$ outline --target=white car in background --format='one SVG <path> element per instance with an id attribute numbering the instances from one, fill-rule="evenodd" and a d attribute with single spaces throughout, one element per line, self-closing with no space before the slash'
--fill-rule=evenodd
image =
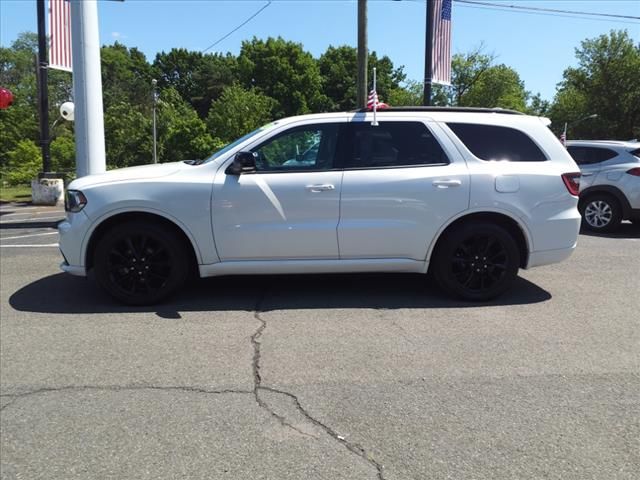
<path id="1" fill-rule="evenodd" d="M 63 271 L 84 276 L 92 269 L 99 284 L 116 299 L 129 304 L 156 303 L 179 288 L 193 271 L 202 277 L 241 274 L 288 274 L 342 272 L 431 272 L 446 292 L 465 299 L 487 301 L 511 287 L 519 269 L 559 262 L 570 256 L 576 244 L 581 219 L 577 209 L 580 171 L 563 146 L 547 128 L 548 120 L 501 109 L 388 108 L 377 114 L 379 125 L 374 126 L 372 112 L 327 113 L 281 119 L 246 135 L 201 162 L 181 162 L 121 169 L 78 179 L 70 184 L 67 194 L 67 220 L 59 225 Z"/>
<path id="2" fill-rule="evenodd" d="M 608 232 L 615 231 L 623 220 L 630 220 L 635 223 L 640 222 L 640 142 L 579 140 L 581 141 L 567 141 L 567 149 L 580 168 L 582 174 L 580 194 L 579 209 L 583 217 L 585 227 L 593 231 Z"/>

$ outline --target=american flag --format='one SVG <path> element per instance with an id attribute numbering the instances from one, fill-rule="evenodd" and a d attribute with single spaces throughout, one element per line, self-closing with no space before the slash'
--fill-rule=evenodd
<path id="1" fill-rule="evenodd" d="M 367 106 L 368 109 L 373 109 L 375 105 L 376 109 L 383 109 L 388 107 L 387 103 L 380 102 L 376 90 L 371 90 L 368 97 Z"/>
<path id="2" fill-rule="evenodd" d="M 452 0 L 430 0 L 434 2 L 434 16 L 432 28 L 433 41 L 432 52 L 432 83 L 438 83 L 448 85 L 451 83 L 451 28 Z"/>
<path id="3" fill-rule="evenodd" d="M 50 38 L 49 61 L 49 67 L 67 71 L 72 71 L 71 42 L 70 3 L 68 0 L 49 0 L 49 34 Z"/>

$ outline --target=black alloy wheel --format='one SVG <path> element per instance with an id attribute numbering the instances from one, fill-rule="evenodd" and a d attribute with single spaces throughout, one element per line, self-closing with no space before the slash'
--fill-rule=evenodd
<path id="1" fill-rule="evenodd" d="M 107 232 L 100 240 L 95 251 L 94 262 L 96 277 L 101 286 L 114 297 L 124 303 L 134 305 L 153 304 L 168 296 L 181 286 L 186 280 L 188 272 L 188 258 L 183 242 L 174 232 L 154 223 L 136 223 L 122 224 Z"/>
<path id="2" fill-rule="evenodd" d="M 508 289 L 517 275 L 519 264 L 519 253 L 517 244 L 509 232 L 500 226 L 487 223 L 468 223 L 455 228 L 442 239 L 432 261 L 434 265 L 434 273 L 437 281 L 446 291 L 456 296 L 467 300 L 482 301 L 494 298 Z"/>

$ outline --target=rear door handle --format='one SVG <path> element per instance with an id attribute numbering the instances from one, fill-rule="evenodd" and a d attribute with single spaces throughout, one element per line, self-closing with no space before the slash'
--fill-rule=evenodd
<path id="1" fill-rule="evenodd" d="M 320 184 L 318 185 L 307 185 L 305 188 L 309 191 L 314 193 L 318 193 L 324 191 L 330 191 L 335 190 L 335 186 L 332 184 Z"/>
<path id="2" fill-rule="evenodd" d="M 586 173 L 581 173 L 581 176 L 585 177 L 590 176 L 594 175 L 593 174 L 593 172 L 584 172 Z"/>
<path id="3" fill-rule="evenodd" d="M 455 187 L 459 186 L 463 183 L 462 182 L 461 180 L 453 179 L 448 179 L 444 180 L 435 180 L 431 183 L 438 188 L 442 188 Z"/>

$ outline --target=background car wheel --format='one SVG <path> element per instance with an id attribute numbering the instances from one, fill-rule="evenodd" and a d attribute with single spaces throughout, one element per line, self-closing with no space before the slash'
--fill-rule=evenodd
<path id="1" fill-rule="evenodd" d="M 595 194 L 587 197 L 580 205 L 580 212 L 582 216 L 585 227 L 591 231 L 600 232 L 611 232 L 618 228 L 622 220 L 622 210 L 618 202 L 613 196 L 605 194 Z"/>
<path id="2" fill-rule="evenodd" d="M 147 222 L 129 222 L 117 226 L 106 232 L 97 245 L 94 254 L 94 268 L 97 281 L 108 293 L 123 303 L 134 305 L 144 305 L 156 303 L 174 292 L 183 285 L 187 278 L 189 270 L 189 259 L 184 244 L 176 233 L 160 225 Z"/>
<path id="3" fill-rule="evenodd" d="M 467 300 L 482 301 L 497 297 L 511 287 L 518 271 L 520 258 L 517 243 L 508 231 L 497 225 L 486 223 L 467 223 L 453 229 L 442 238 L 432 258 L 434 278 L 444 290 L 453 295 Z"/>

